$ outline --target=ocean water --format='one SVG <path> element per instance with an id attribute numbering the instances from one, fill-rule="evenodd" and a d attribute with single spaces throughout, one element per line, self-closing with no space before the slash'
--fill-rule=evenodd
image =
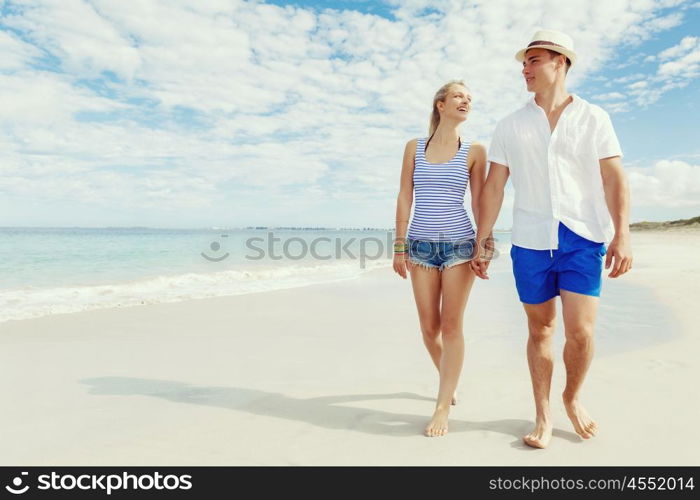
<path id="1" fill-rule="evenodd" d="M 391 266 L 393 231 L 383 230 L 246 229 L 62 228 L 0 228 L 0 321 L 24 319 L 58 313 L 67 313 L 99 308 L 117 307 L 267 291 L 356 278 L 366 271 Z M 509 233 L 497 234 L 499 248 L 510 244 Z"/>
<path id="2" fill-rule="evenodd" d="M 355 278 L 367 271 L 391 265 L 393 231 L 374 230 L 222 229 L 84 228 L 0 228 L 0 321 L 107 307 L 114 307 L 266 291 Z"/>
<path id="3" fill-rule="evenodd" d="M 94 309 L 180 301 L 190 299 L 261 292 L 357 278 L 367 271 L 391 266 L 393 232 L 379 230 L 199 229 L 103 228 L 0 228 L 0 322 Z M 660 303 L 653 290 L 605 278 L 597 330 L 606 351 L 617 352 L 668 340 L 676 321 Z M 497 257 L 489 269 L 494 279 L 477 287 L 478 292 L 470 299 L 471 307 L 483 307 L 491 311 L 500 326 L 489 333 L 490 337 L 511 336 L 522 329 L 522 313 L 515 290 L 509 257 L 510 233 L 495 233 Z"/>

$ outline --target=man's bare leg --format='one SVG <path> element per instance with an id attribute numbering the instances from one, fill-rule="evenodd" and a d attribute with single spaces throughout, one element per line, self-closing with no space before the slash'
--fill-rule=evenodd
<path id="1" fill-rule="evenodd" d="M 442 303 L 440 316 L 441 320 L 440 328 L 442 337 L 443 347 L 439 366 L 440 380 L 439 388 L 435 411 L 425 430 L 425 434 L 430 437 L 443 436 L 448 432 L 448 420 L 449 410 L 462 368 L 464 359 L 463 319 L 466 302 L 474 281 L 475 276 L 468 263 L 463 263 L 442 270 Z"/>
<path id="2" fill-rule="evenodd" d="M 594 327 L 598 305 L 598 298 L 567 291 L 561 289 L 566 340 L 564 351 L 564 359 L 567 377 L 566 387 L 563 394 L 564 405 L 576 432 L 584 439 L 588 439 L 596 434 L 598 428 L 596 423 L 589 415 L 580 402 L 579 397 L 582 385 L 586 374 L 592 360 L 594 349 Z"/>
<path id="3" fill-rule="evenodd" d="M 536 412 L 535 426 L 532 432 L 523 437 L 525 444 L 538 448 L 546 448 L 551 440 L 552 426 L 549 401 L 553 364 L 551 349 L 552 338 L 555 330 L 556 310 L 555 297 L 539 305 L 523 304 L 527 315 L 529 335 L 527 346 L 527 355 L 533 390 Z"/>

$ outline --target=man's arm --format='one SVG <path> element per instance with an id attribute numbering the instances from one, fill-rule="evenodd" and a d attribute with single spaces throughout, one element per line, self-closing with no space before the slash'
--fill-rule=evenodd
<path id="1" fill-rule="evenodd" d="M 477 275 L 483 279 L 488 279 L 487 270 L 490 261 L 482 259 L 484 254 L 488 249 L 485 241 L 491 234 L 501 208 L 504 196 L 505 185 L 509 176 L 509 168 L 499 163 L 491 162 L 488 175 L 480 196 L 479 211 L 477 226 L 477 247 L 478 253 L 476 258 L 471 261 L 472 268 Z"/>
<path id="2" fill-rule="evenodd" d="M 614 278 L 618 277 L 630 270 L 632 266 L 632 257 L 629 226 L 629 211 L 630 197 L 628 183 L 622 165 L 620 156 L 614 156 L 599 160 L 601 174 L 606 203 L 614 225 L 615 234 L 607 250 L 605 268 L 609 269 L 612 263 L 612 269 L 608 276 Z"/>
<path id="3" fill-rule="evenodd" d="M 486 175 L 486 159 L 487 157 L 486 148 L 481 144 L 475 142 L 470 146 L 469 157 L 469 181 L 471 197 L 471 205 L 474 222 L 478 223 L 481 194 L 485 183 Z"/>

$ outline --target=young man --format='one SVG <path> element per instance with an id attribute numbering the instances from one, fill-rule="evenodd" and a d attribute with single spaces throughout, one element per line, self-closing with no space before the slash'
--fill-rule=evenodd
<path id="1" fill-rule="evenodd" d="M 515 55 L 522 64 L 526 87 L 535 96 L 524 107 L 506 117 L 497 125 L 489 151 L 490 170 L 481 197 L 477 237 L 482 252 L 471 264 L 477 276 L 487 280 L 488 258 L 483 249 L 501 208 L 506 180 L 511 176 L 515 192 L 511 254 L 517 291 L 526 313 L 529 333 L 527 355 L 536 409 L 535 428 L 522 439 L 529 447 L 546 448 L 551 438 L 552 428 L 549 400 L 553 362 L 551 348 L 556 313 L 555 296 L 561 296 L 566 340 L 564 355 L 567 378 L 562 400 L 576 432 L 585 440 L 597 434 L 597 425 L 581 404 L 579 396 L 583 381 L 592 358 L 594 326 L 601 286 L 603 257 L 610 277 L 615 278 L 631 270 L 632 260 L 628 223 L 629 193 L 621 162 L 622 153 L 607 112 L 566 91 L 565 78 L 569 68 L 577 62 L 571 38 L 560 32 L 544 30 L 537 32 L 530 43 Z"/>

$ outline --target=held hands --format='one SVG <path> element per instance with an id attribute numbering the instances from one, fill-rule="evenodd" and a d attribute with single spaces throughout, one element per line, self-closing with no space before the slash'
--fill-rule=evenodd
<path id="1" fill-rule="evenodd" d="M 612 269 L 608 275 L 610 278 L 616 278 L 628 272 L 632 267 L 632 263 L 633 259 L 631 249 L 629 233 L 624 233 L 620 234 L 616 234 L 609 246 L 607 250 L 605 262 L 605 269 L 610 269 L 612 263 Z"/>
<path id="2" fill-rule="evenodd" d="M 494 254 L 495 246 L 493 237 L 490 235 L 485 238 L 478 234 L 476 240 L 475 256 L 470 262 L 471 268 L 478 277 L 482 279 L 489 279 L 487 271 Z"/>
<path id="3" fill-rule="evenodd" d="M 623 234 L 614 236 L 607 250 L 605 264 L 605 269 L 610 269 L 612 264 L 612 269 L 608 275 L 610 278 L 617 278 L 632 269 L 633 256 L 632 255 L 629 234 Z M 477 235 L 476 241 L 475 256 L 470 262 L 470 266 L 477 276 L 482 279 L 489 279 L 488 272 L 488 268 L 495 252 L 494 238 L 490 235 L 484 239 L 481 235 Z M 408 252 L 404 253 L 395 253 L 393 260 L 393 268 L 395 272 L 405 279 L 407 278 L 407 272 L 411 271 L 413 264 L 408 258 Z"/>

